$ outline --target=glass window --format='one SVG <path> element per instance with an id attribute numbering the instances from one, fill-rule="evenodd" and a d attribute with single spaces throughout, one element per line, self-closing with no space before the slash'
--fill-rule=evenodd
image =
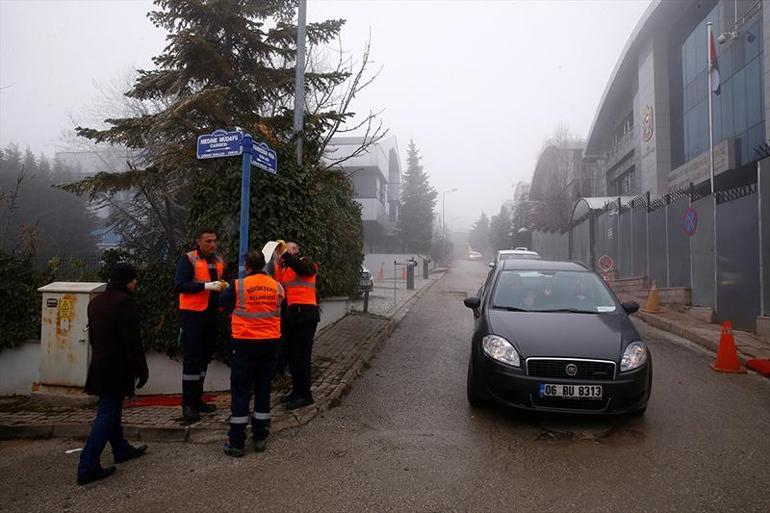
<path id="1" fill-rule="evenodd" d="M 721 93 L 722 121 L 722 137 L 725 138 L 731 137 L 735 134 L 734 125 L 733 107 L 732 102 L 733 97 L 732 93 L 733 89 L 732 85 L 732 81 L 728 81 L 722 84 Z"/>
<path id="2" fill-rule="evenodd" d="M 734 116 L 735 132 L 738 133 L 745 131 L 748 127 L 747 123 L 746 98 L 746 82 L 745 69 L 741 69 L 740 71 L 736 72 L 732 80 L 733 86 L 733 104 Z"/>
<path id="3" fill-rule="evenodd" d="M 760 63 L 759 58 L 755 58 L 745 68 L 747 114 L 747 125 L 752 126 L 761 122 L 762 118 L 762 95 L 760 71 Z"/>

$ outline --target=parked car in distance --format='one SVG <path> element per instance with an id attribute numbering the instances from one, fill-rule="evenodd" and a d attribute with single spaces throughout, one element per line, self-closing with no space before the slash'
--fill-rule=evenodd
<path id="1" fill-rule="evenodd" d="M 467 254 L 467 259 L 473 261 L 481 260 L 482 256 L 483 255 L 479 252 L 470 250 Z"/>
<path id="2" fill-rule="evenodd" d="M 467 398 L 472 406 L 498 403 L 522 409 L 599 414 L 644 414 L 651 393 L 652 379 L 652 359 L 649 349 L 628 317 L 640 308 L 636 302 L 620 303 L 598 274 L 579 263 L 536 260 L 511 259 L 502 261 L 489 274 L 477 297 L 467 297 L 463 303 L 474 312 L 475 324 L 467 375 Z"/>
<path id="3" fill-rule="evenodd" d="M 492 268 L 502 261 L 513 259 L 541 259 L 541 256 L 537 252 L 529 250 L 525 248 L 520 247 L 513 250 L 501 250 L 497 252 L 496 262 L 489 262 L 489 267 Z"/>

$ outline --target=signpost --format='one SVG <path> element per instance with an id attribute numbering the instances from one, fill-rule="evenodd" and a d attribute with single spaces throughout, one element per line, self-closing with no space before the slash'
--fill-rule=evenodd
<path id="1" fill-rule="evenodd" d="M 242 155 L 242 173 L 239 248 L 239 261 L 238 275 L 240 280 L 245 277 L 245 254 L 248 249 L 248 231 L 250 184 L 250 167 L 253 165 L 272 174 L 277 174 L 277 154 L 264 143 L 254 143 L 252 136 L 239 131 L 228 132 L 220 129 L 210 134 L 200 135 L 197 140 L 196 155 L 198 159 L 208 159 Z"/>
<path id="2" fill-rule="evenodd" d="M 697 231 L 698 221 L 698 216 L 697 212 L 694 208 L 690 207 L 686 210 L 683 220 L 684 222 L 684 229 L 686 233 L 689 237 L 693 237 Z"/>
<path id="3" fill-rule="evenodd" d="M 602 273 L 603 278 L 605 281 L 609 281 L 608 273 L 614 269 L 614 260 L 609 255 L 605 254 L 598 259 L 598 265 Z"/>

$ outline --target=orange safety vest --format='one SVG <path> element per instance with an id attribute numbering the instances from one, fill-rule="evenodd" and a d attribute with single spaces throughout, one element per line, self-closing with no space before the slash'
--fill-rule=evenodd
<path id="1" fill-rule="evenodd" d="M 193 267 L 194 271 L 193 281 L 200 283 L 205 283 L 211 281 L 210 269 L 215 268 L 217 272 L 217 279 L 221 279 L 224 269 L 224 262 L 219 256 L 215 257 L 215 261 L 212 265 L 204 258 L 200 256 L 197 250 L 186 253 L 186 255 Z M 205 290 L 194 293 L 179 293 L 179 310 L 204 311 L 208 308 L 210 292 Z"/>
<path id="2" fill-rule="evenodd" d="M 316 271 L 312 276 L 302 276 L 297 274 L 290 266 L 280 271 L 281 282 L 285 288 L 286 292 L 287 304 L 290 306 L 295 304 L 312 305 L 317 306 L 316 287 L 316 283 L 318 264 L 314 264 Z"/>
<path id="3" fill-rule="evenodd" d="M 235 281 L 236 305 L 232 315 L 232 338 L 237 339 L 256 340 L 279 339 L 281 335 L 281 305 L 284 295 L 283 287 L 276 281 L 266 274 L 257 273 Z"/>

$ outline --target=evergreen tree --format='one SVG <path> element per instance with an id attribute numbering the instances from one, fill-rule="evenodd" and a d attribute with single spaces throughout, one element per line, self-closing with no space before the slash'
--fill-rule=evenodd
<path id="1" fill-rule="evenodd" d="M 362 246 L 360 208 L 353 199 L 350 181 L 339 171 L 321 170 L 321 143 L 331 126 L 354 115 L 333 110 L 306 113 L 304 129 L 304 161 L 296 165 L 293 110 L 297 26 L 292 22 L 296 8 L 295 0 L 222 0 L 215 2 L 192 2 L 188 0 L 155 0 L 156 9 L 148 15 L 153 24 L 168 31 L 168 46 L 154 60 L 155 70 L 141 70 L 127 97 L 155 105 L 155 111 L 106 121 L 109 127 L 103 130 L 79 127 L 76 133 L 95 142 L 124 145 L 137 154 L 135 169 L 124 173 L 100 173 L 69 188 L 95 197 L 127 189 L 136 192 L 132 215 L 118 224 L 150 262 L 165 255 L 173 260 L 180 249 L 188 249 L 196 226 L 211 225 L 218 229 L 229 260 L 236 261 L 242 160 L 235 158 L 196 160 L 195 155 L 196 137 L 220 128 L 251 133 L 257 141 L 265 141 L 278 153 L 278 175 L 270 175 L 252 168 L 249 241 L 254 247 L 278 238 L 298 240 L 305 250 L 326 265 L 320 284 L 322 293 L 344 293 L 355 287 Z M 349 72 L 305 73 L 305 87 L 308 98 L 331 93 L 349 77 Z M 330 20 L 307 24 L 307 41 L 310 46 L 327 44 L 337 37 L 345 20 Z M 152 241 L 153 247 L 139 246 Z"/>
<path id="2" fill-rule="evenodd" d="M 420 157 L 413 140 L 410 140 L 407 156 L 407 169 L 404 175 L 398 223 L 397 227 L 404 246 L 404 251 L 428 253 L 431 248 L 433 229 L 433 211 L 437 198 L 437 193 L 428 180 L 428 176 L 420 164 Z"/>
<path id="3" fill-rule="evenodd" d="M 59 180 L 72 179 L 72 171 L 57 161 L 52 170 L 48 160 L 42 156 L 38 160 L 29 149 L 23 155 L 13 143 L 0 152 L 0 206 L 0 217 L 3 221 L 0 236 L 0 250 L 63 256 L 96 250 L 93 232 L 96 227 L 96 220 L 90 212 L 84 199 L 53 187 Z"/>
<path id="4" fill-rule="evenodd" d="M 511 249 L 513 225 L 512 225 L 510 212 L 505 206 L 501 206 L 499 214 L 492 217 L 489 230 L 489 245 L 494 252 L 505 249 Z"/>
<path id="5" fill-rule="evenodd" d="M 490 224 L 489 219 L 483 211 L 478 220 L 474 223 L 469 236 L 469 243 L 472 249 L 487 254 L 489 247 Z"/>

